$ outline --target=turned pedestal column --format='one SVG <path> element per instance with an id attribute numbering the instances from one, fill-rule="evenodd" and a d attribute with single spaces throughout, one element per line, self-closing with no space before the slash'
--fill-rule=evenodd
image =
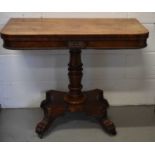
<path id="1" fill-rule="evenodd" d="M 69 91 L 67 95 L 65 95 L 64 99 L 67 103 L 72 104 L 83 104 L 86 98 L 86 97 L 81 90 L 82 90 L 82 86 L 81 82 L 83 73 L 82 72 L 83 68 L 82 67 L 83 65 L 81 61 L 81 50 L 77 48 L 78 49 L 71 49 L 70 52 L 70 61 L 68 67 L 69 65 L 68 69 L 69 73 L 68 73 L 70 84 L 68 85 Z"/>
<path id="2" fill-rule="evenodd" d="M 107 109 L 109 105 L 106 99 L 104 99 L 102 90 L 96 89 L 88 91 L 82 91 L 82 86 L 81 82 L 83 73 L 82 72 L 81 51 L 82 50 L 78 48 L 74 48 L 69 51 L 70 55 L 70 59 L 68 67 L 69 85 L 68 84 L 69 91 L 67 92 L 63 92 L 59 91 L 51 90 L 46 93 L 46 98 L 41 104 L 41 108 L 42 108 L 44 112 L 44 116 L 42 120 L 40 121 L 36 127 L 36 131 L 40 137 L 42 137 L 54 119 L 64 114 L 68 111 L 69 112 L 83 112 L 88 115 L 91 116 L 96 117 L 97 119 L 100 123 L 105 131 L 110 134 L 114 135 L 116 134 L 115 127 L 111 120 L 110 121 L 107 117 Z"/>

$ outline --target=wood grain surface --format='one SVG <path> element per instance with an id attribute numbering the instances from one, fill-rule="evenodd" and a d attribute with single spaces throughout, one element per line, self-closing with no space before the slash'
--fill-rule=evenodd
<path id="1" fill-rule="evenodd" d="M 92 49 L 118 49 L 127 48 L 125 49 L 134 48 L 141 48 L 145 47 L 149 32 L 137 19 L 115 19 L 109 18 L 85 19 L 87 18 L 78 19 L 62 18 L 64 19 L 56 18 L 51 19 L 45 18 L 47 19 L 35 18 L 11 18 L 8 22 L 4 27 L 1 32 L 1 36 L 4 41 L 3 47 L 10 49 L 58 49 L 56 48 L 63 49 L 69 48 Z"/>
<path id="2" fill-rule="evenodd" d="M 141 24 L 140 24 L 138 20 L 134 19 L 106 19 L 42 19 L 36 18 L 38 19 L 32 18 L 34 19 L 28 18 L 27 19 L 21 18 L 11 18 L 1 32 L 2 34 L 11 35 L 123 35 L 144 34 L 148 33 L 148 30 Z"/>

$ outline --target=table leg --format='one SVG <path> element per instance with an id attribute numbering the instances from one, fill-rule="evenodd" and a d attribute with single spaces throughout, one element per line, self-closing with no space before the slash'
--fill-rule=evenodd
<path id="1" fill-rule="evenodd" d="M 98 119 L 101 125 L 106 132 L 112 135 L 116 134 L 115 126 L 112 122 L 112 121 L 108 119 L 107 114 L 107 109 L 109 106 L 108 101 L 104 98 L 102 90 L 98 89 L 87 91 L 82 92 L 82 86 L 81 82 L 82 78 L 82 71 L 81 54 L 81 50 L 77 48 L 70 50 L 70 60 L 68 69 L 69 73 L 68 72 L 69 80 L 69 93 L 51 90 L 46 93 L 46 98 L 41 104 L 41 108 L 42 108 L 44 112 L 44 116 L 42 120 L 38 123 L 36 127 L 36 131 L 41 138 L 43 135 L 49 127 L 54 119 L 64 114 L 68 111 L 71 112 L 83 112 Z"/>
<path id="2" fill-rule="evenodd" d="M 83 73 L 82 72 L 83 68 L 82 67 L 83 65 L 81 61 L 81 50 L 79 49 L 71 49 L 70 52 L 70 61 L 68 67 L 68 69 L 69 73 L 68 71 L 69 80 L 70 82 L 68 86 L 69 90 L 68 94 L 64 97 L 64 99 L 67 103 L 75 105 L 73 104 L 81 104 L 85 101 L 86 97 L 81 91 L 82 90 L 82 86 L 81 82 Z"/>

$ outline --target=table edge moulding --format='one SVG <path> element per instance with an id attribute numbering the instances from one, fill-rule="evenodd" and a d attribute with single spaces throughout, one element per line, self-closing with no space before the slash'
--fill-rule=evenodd
<path id="1" fill-rule="evenodd" d="M 67 112 L 82 112 L 97 119 L 103 128 L 108 134 L 115 135 L 116 131 L 114 123 L 109 119 L 107 113 L 107 109 L 109 105 L 108 101 L 104 98 L 103 94 L 103 90 L 97 89 L 92 90 L 88 91 L 82 91 L 82 86 L 81 82 L 83 73 L 82 74 L 83 66 L 81 60 L 81 55 L 82 49 L 134 49 L 143 48 L 147 46 L 147 39 L 149 35 L 149 31 L 136 19 L 132 18 L 42 18 L 11 18 L 1 31 L 1 37 L 3 40 L 3 44 L 4 48 L 17 50 L 50 49 L 69 49 L 69 53 L 70 55 L 68 68 L 69 84 L 68 86 L 69 90 L 68 92 L 64 92 L 55 90 L 50 90 L 46 92 L 46 99 L 41 102 L 41 107 L 44 113 L 43 119 L 37 124 L 36 129 L 36 133 L 41 137 L 44 135 L 54 120 L 58 117 L 63 115 Z"/>

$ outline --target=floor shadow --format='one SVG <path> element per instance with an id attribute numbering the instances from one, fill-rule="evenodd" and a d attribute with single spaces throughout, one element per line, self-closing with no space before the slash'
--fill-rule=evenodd
<path id="1" fill-rule="evenodd" d="M 36 136 L 35 131 L 35 127 L 38 122 L 42 119 L 43 115 L 40 108 L 33 108 L 29 109 L 3 109 L 0 113 L 0 137 L 5 137 L 1 135 L 9 136 L 11 133 L 13 136 L 23 134 L 23 132 L 28 132 L 28 134 L 32 134 L 32 136 Z M 120 128 L 124 128 L 149 127 L 155 127 L 155 119 L 154 106 L 125 106 L 115 107 L 113 106 L 109 108 L 108 113 L 109 118 L 114 122 L 116 126 L 116 130 Z M 98 131 L 103 130 L 102 128 L 96 119 L 92 117 L 87 116 L 82 113 L 66 113 L 63 117 L 59 117 L 54 121 L 49 129 L 44 136 L 45 137 L 53 133 L 55 133 L 59 131 L 72 130 L 72 131 L 78 129 L 89 129 L 87 130 L 98 129 L 94 131 Z"/>
<path id="2" fill-rule="evenodd" d="M 109 118 L 115 123 L 116 127 L 117 130 L 117 128 L 132 127 L 146 127 L 155 126 L 155 119 L 154 106 L 124 106 L 122 107 L 110 107 L 109 111 Z M 59 130 L 63 130 L 72 129 L 72 130 L 80 128 L 84 129 L 88 129 L 88 128 L 92 129 L 93 128 L 101 130 L 103 130 L 99 123 L 98 123 L 97 119 L 84 115 L 86 114 L 80 113 L 68 113 L 62 117 L 60 117 L 54 121 L 48 131 L 46 132 L 45 137 L 52 133 L 52 132 L 56 132 Z"/>

